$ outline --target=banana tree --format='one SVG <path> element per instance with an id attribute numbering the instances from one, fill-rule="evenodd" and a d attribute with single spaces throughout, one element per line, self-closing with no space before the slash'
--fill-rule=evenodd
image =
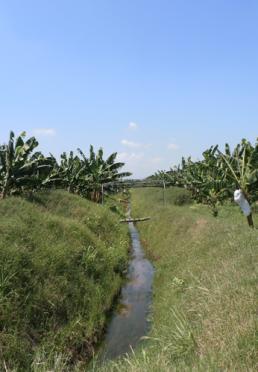
<path id="1" fill-rule="evenodd" d="M 80 188 L 81 183 L 82 185 L 83 179 L 83 174 L 85 170 L 85 165 L 81 161 L 79 157 L 74 155 L 72 151 L 68 154 L 64 152 L 61 156 L 61 160 L 60 164 L 55 166 L 49 178 L 48 182 L 54 184 L 63 188 L 67 189 L 68 192 L 73 193 L 79 194 Z"/>
<path id="2" fill-rule="evenodd" d="M 81 160 L 84 167 L 83 176 L 84 174 L 84 181 L 81 187 L 81 193 L 89 197 L 93 201 L 100 202 L 103 191 L 102 186 L 106 184 L 120 180 L 120 179 L 132 175 L 128 172 L 123 172 L 119 173 L 119 171 L 124 165 L 124 163 L 116 162 L 117 153 L 113 153 L 104 161 L 103 154 L 104 156 L 102 147 L 95 153 L 93 146 L 91 144 L 90 149 L 90 155 L 88 159 L 80 148 L 78 151 L 81 156 L 82 160 Z"/>
<path id="3" fill-rule="evenodd" d="M 255 200 L 257 199 L 258 181 L 258 143 L 257 141 L 254 147 L 253 145 L 245 139 L 243 139 L 240 144 L 239 143 L 231 154 L 229 144 L 226 144 L 225 149 L 225 154 L 218 150 L 218 152 L 228 178 L 230 182 L 232 182 L 242 195 L 249 205 Z M 252 212 L 250 208 L 250 214 L 248 211 L 246 214 L 248 223 L 250 227 L 254 227 Z"/>
<path id="4" fill-rule="evenodd" d="M 194 162 L 189 158 L 183 161 L 183 175 L 185 186 L 192 194 L 192 196 L 197 202 L 206 204 L 210 207 L 212 212 L 215 217 L 218 215 L 218 205 L 222 204 L 224 200 L 228 195 L 227 184 L 222 167 L 220 165 L 216 154 L 218 146 L 212 147 L 203 152 L 203 160 Z"/>
<path id="5" fill-rule="evenodd" d="M 11 194 L 19 193 L 25 190 L 32 190 L 40 187 L 43 179 L 52 168 L 52 160 L 49 158 L 45 158 L 40 152 L 32 154 L 34 150 L 38 145 L 38 143 L 34 136 L 25 141 L 26 133 L 22 132 L 15 141 L 15 136 L 13 132 L 10 132 L 9 140 L 8 144 L 0 145 L 0 191 L 2 199 Z"/>
<path id="6" fill-rule="evenodd" d="M 177 166 L 175 166 L 168 171 L 160 170 L 154 174 L 155 175 L 151 177 L 151 179 L 165 182 L 165 183 L 170 185 L 173 186 L 181 187 L 185 187 L 185 170 L 186 166 L 191 159 L 192 158 L 188 158 L 186 161 L 185 158 L 182 158 L 181 164 Z"/>

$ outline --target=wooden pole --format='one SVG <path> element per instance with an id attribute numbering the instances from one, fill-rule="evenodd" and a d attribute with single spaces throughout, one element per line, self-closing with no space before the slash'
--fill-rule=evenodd
<path id="1" fill-rule="evenodd" d="M 104 184 L 102 184 L 101 188 L 102 192 L 101 190 L 102 194 L 102 205 L 104 205 Z"/>
<path id="2" fill-rule="evenodd" d="M 164 180 L 163 183 L 163 204 L 165 207 L 166 203 L 166 194 L 165 196 L 166 189 L 166 185 Z"/>
<path id="3" fill-rule="evenodd" d="M 247 217 L 248 225 L 252 228 L 254 228 L 253 218 L 252 217 L 252 213 L 248 216 Z"/>

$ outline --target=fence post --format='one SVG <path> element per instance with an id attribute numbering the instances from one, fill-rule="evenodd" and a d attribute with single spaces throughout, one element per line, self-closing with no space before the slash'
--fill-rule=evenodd
<path id="1" fill-rule="evenodd" d="M 165 207 L 166 203 L 166 194 L 165 196 L 166 188 L 166 184 L 164 180 L 163 183 L 163 204 Z"/>
<path id="2" fill-rule="evenodd" d="M 101 189 L 102 191 L 101 190 L 102 196 L 102 205 L 104 205 L 104 184 L 101 185 Z"/>

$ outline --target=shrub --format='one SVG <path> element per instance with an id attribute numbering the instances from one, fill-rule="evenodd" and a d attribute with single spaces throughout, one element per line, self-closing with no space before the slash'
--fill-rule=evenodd
<path id="1" fill-rule="evenodd" d="M 192 199 L 190 194 L 187 190 L 183 190 L 175 196 L 174 201 L 174 205 L 180 206 L 193 203 L 192 202 Z"/>

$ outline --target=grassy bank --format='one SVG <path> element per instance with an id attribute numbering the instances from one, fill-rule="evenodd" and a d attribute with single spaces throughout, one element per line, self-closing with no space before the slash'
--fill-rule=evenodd
<path id="1" fill-rule="evenodd" d="M 101 335 L 106 319 L 106 313 L 110 309 L 114 297 L 121 287 L 121 275 L 127 265 L 127 253 L 129 245 L 126 226 L 122 226 L 118 223 L 119 217 L 107 207 L 103 207 L 62 191 L 37 194 L 31 201 L 18 198 L 9 198 L 0 202 L 0 370 L 12 371 L 47 370 L 62 370 L 64 363 L 71 371 L 73 361 L 82 367 L 93 353 L 94 346 Z"/>
<path id="2" fill-rule="evenodd" d="M 258 230 L 251 230 L 237 207 L 227 206 L 222 208 L 217 218 L 212 217 L 207 207 L 199 205 L 187 205 L 179 206 L 173 205 L 180 191 L 173 189 L 167 190 L 167 203 L 164 208 L 162 190 L 156 189 L 140 189 L 132 191 L 133 216 L 152 216 L 151 221 L 138 224 L 145 250 L 156 267 L 152 320 L 152 329 L 149 338 L 135 354 L 119 361 L 115 361 L 97 370 L 134 372 L 151 371 L 254 371 L 258 369 L 257 308 Z M 258 217 L 254 216 L 255 221 L 258 226 Z"/>

